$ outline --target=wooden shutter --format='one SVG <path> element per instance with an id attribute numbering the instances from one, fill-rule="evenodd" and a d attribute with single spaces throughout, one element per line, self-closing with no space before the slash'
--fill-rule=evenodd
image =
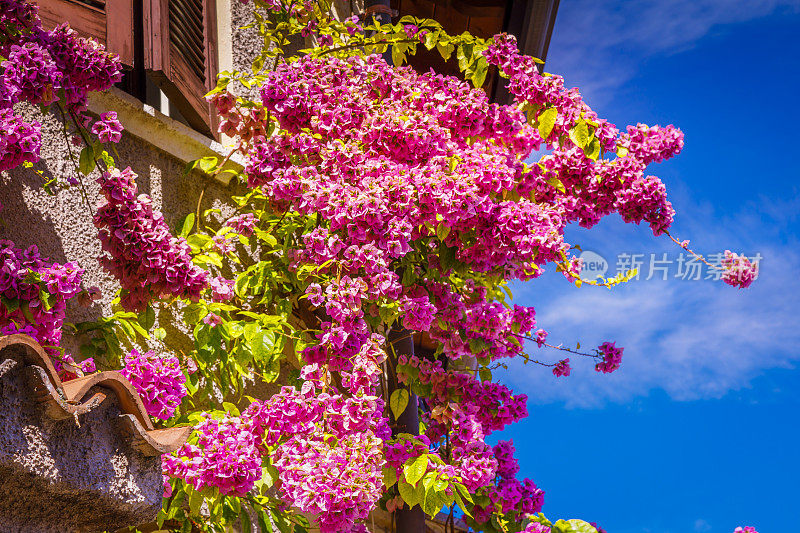
<path id="1" fill-rule="evenodd" d="M 144 58 L 145 68 L 153 80 L 164 92 L 192 127 L 203 133 L 217 137 L 217 117 L 214 109 L 203 97 L 216 84 L 217 66 L 217 48 L 216 7 L 215 0 L 144 0 Z"/>
<path id="2" fill-rule="evenodd" d="M 132 67 L 134 62 L 134 0 L 34 0 L 39 6 L 39 13 L 45 29 L 51 29 L 65 21 L 83 37 L 92 37 L 106 47 L 110 52 L 118 54 L 122 62 L 128 67 Z"/>

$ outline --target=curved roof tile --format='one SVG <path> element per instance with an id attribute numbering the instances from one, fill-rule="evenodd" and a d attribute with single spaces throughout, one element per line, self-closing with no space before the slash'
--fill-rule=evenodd
<path id="1" fill-rule="evenodd" d="M 66 382 L 61 381 L 48 355 L 37 341 L 27 335 L 15 334 L 0 337 L 0 379 L 9 370 L 18 364 L 23 364 L 36 378 L 33 393 L 38 401 L 45 404 L 48 416 L 55 419 L 75 418 L 99 406 L 109 394 L 115 395 L 121 408 L 124 424 L 136 448 L 145 455 L 154 456 L 173 452 L 183 445 L 191 431 L 192 427 L 181 427 L 158 429 L 154 427 L 138 393 L 130 382 L 118 371 L 105 371 L 92 374 Z"/>

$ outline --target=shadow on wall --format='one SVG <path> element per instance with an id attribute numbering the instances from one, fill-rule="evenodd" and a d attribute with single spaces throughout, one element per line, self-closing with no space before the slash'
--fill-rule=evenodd
<path id="1" fill-rule="evenodd" d="M 35 107 L 20 107 L 26 121 L 39 121 L 42 125 L 41 159 L 33 169 L 20 168 L 0 174 L 0 217 L 5 222 L 0 227 L 0 239 L 12 240 L 19 249 L 36 245 L 44 257 L 57 262 L 75 261 L 84 269 L 83 288 L 98 286 L 104 298 L 90 307 L 82 307 L 73 300 L 68 305 L 67 320 L 72 322 L 93 321 L 110 312 L 110 304 L 120 285 L 102 269 L 97 259 L 102 253 L 92 215 L 103 201 L 96 179 L 98 171 L 83 180 L 83 187 L 54 188 L 51 196 L 42 189 L 46 179 L 54 178 L 65 184 L 68 177 L 77 175 L 69 152 L 77 160 L 81 147 L 69 146 L 69 140 L 65 137 L 62 122 L 54 115 L 42 115 Z M 232 208 L 225 209 L 225 200 L 235 193 L 234 186 L 227 187 L 212 179 L 200 176 L 183 176 L 184 164 L 141 139 L 125 134 L 116 148 L 115 160 L 120 168 L 130 166 L 138 176 L 137 183 L 140 193 L 152 196 L 154 208 L 160 209 L 173 231 L 186 214 L 195 211 L 201 192 L 205 189 L 201 208 L 218 207 L 232 212 Z M 76 354 L 77 345 L 65 335 L 64 347 Z M 47 178 L 43 178 L 35 170 L 42 171 Z"/>
<path id="2" fill-rule="evenodd" d="M 151 520 L 160 509 L 162 490 L 161 455 L 146 455 L 134 447 L 134 440 L 128 430 L 121 424 L 119 399 L 114 395 L 103 395 L 103 399 L 75 418 L 53 419 L 41 401 L 41 393 L 48 379 L 45 371 L 38 366 L 21 364 L 19 354 L 13 345 L 3 350 L 3 359 L 18 362 L 0 375 L 0 495 L 0 531 L 32 531 L 103 530 Z M 94 387 L 84 396 L 90 398 L 101 389 Z"/>

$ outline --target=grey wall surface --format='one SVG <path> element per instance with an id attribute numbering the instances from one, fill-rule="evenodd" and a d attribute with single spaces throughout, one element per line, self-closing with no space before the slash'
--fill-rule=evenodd
<path id="1" fill-rule="evenodd" d="M 99 286 L 104 298 L 89 308 L 80 307 L 74 298 L 68 306 L 67 320 L 71 322 L 91 321 L 110 311 L 110 303 L 120 285 L 100 267 L 98 260 L 102 253 L 92 215 L 104 201 L 95 180 L 99 174 L 96 170 L 89 179 L 84 178 L 85 197 L 80 187 L 58 188 L 51 197 L 42 188 L 43 180 L 33 169 L 19 168 L 0 175 L 0 202 L 3 206 L 0 216 L 4 222 L 0 230 L 0 239 L 11 239 L 19 249 L 36 244 L 43 256 L 57 262 L 75 261 L 84 269 L 83 288 Z M 184 164 L 135 136 L 125 135 L 117 147 L 117 165 L 122 168 L 129 166 L 138 174 L 137 184 L 140 193 L 152 196 L 154 207 L 162 211 L 168 224 L 174 229 L 187 213 L 195 211 L 201 190 L 205 188 L 202 207 L 220 206 L 234 191 L 212 179 L 196 175 L 182 176 Z M 26 118 L 39 120 L 42 124 L 43 137 L 41 160 L 35 167 L 62 180 L 70 175 L 76 176 L 59 119 L 52 115 L 42 115 L 36 110 L 27 110 Z M 75 342 L 65 335 L 64 347 L 75 349 Z"/>
<path id="2" fill-rule="evenodd" d="M 163 492 L 160 456 L 146 457 L 133 448 L 129 437 L 121 426 L 119 403 L 112 393 L 97 407 L 77 419 L 53 420 L 47 416 L 33 394 L 36 367 L 24 367 L 19 364 L 0 376 L 0 532 L 45 532 L 104 531 L 151 521 L 159 511 Z"/>
<path id="3" fill-rule="evenodd" d="M 68 307 L 67 321 L 74 322 L 95 320 L 110 310 L 110 302 L 119 288 L 118 283 L 101 268 L 97 260 L 102 252 L 91 215 L 104 201 L 95 182 L 97 171 L 88 179 L 84 178 L 85 197 L 80 187 L 57 188 L 54 195 L 48 195 L 42 188 L 44 181 L 33 169 L 19 168 L 0 174 L 0 239 L 10 239 L 20 248 L 37 245 L 43 256 L 57 262 L 75 261 L 85 270 L 83 288 L 99 286 L 104 297 L 90 308 L 82 308 L 73 301 Z M 151 195 L 154 207 L 162 211 L 168 223 L 174 230 L 185 215 L 196 210 L 200 193 L 204 189 L 202 208 L 224 207 L 236 188 L 201 175 L 183 176 L 184 163 L 143 139 L 124 133 L 121 141 L 116 147 L 120 157 L 115 157 L 118 168 L 130 167 L 137 173 L 139 193 Z M 64 135 L 62 122 L 53 114 L 43 115 L 36 107 L 20 107 L 27 121 L 39 121 L 42 125 L 41 161 L 34 167 L 62 182 L 69 176 L 76 176 L 75 165 L 70 158 L 70 145 Z M 260 39 L 255 30 L 240 29 L 252 20 L 251 5 L 234 0 L 232 4 L 233 50 L 235 66 L 246 68 L 260 48 Z M 64 345 L 73 350 L 77 342 L 65 337 Z M 76 161 L 80 148 L 71 147 Z"/>

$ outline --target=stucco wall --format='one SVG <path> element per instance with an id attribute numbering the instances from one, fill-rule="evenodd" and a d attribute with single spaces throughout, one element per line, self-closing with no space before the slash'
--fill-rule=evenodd
<path id="1" fill-rule="evenodd" d="M 154 519 L 160 508 L 163 489 L 159 456 L 146 456 L 133 448 L 131 439 L 121 426 L 118 399 L 111 393 L 101 404 L 77 419 L 53 420 L 46 415 L 36 396 L 36 380 L 46 379 L 44 371 L 38 367 L 28 367 L 18 364 L 0 376 L 0 532 L 53 532 L 114 530 L 129 525 L 137 525 Z"/>
<path id="2" fill-rule="evenodd" d="M 71 301 L 66 319 L 71 322 L 94 320 L 110 310 L 110 302 L 120 285 L 97 264 L 101 249 L 91 214 L 103 200 L 96 183 L 97 173 L 84 181 L 88 203 L 78 187 L 56 189 L 52 197 L 42 189 L 43 179 L 32 169 L 20 168 L 0 174 L 0 220 L 0 239 L 10 239 L 19 247 L 38 246 L 43 256 L 57 262 L 76 261 L 84 270 L 83 287 L 99 286 L 104 297 L 92 307 L 84 308 Z M 159 140 L 160 146 L 148 143 L 148 127 L 154 131 L 176 126 L 156 111 L 150 116 L 137 117 L 137 137 L 126 132 L 116 148 L 120 157 L 114 157 L 120 169 L 129 166 L 138 174 L 138 192 L 152 196 L 154 207 L 162 211 L 168 224 L 174 229 L 185 214 L 196 211 L 199 194 L 204 189 L 202 208 L 227 206 L 225 199 L 236 193 L 235 185 L 227 185 L 215 179 L 198 174 L 182 176 L 186 161 L 171 154 L 181 152 L 171 149 L 190 140 L 170 128 L 169 143 Z M 54 114 L 44 115 L 31 106 L 20 108 L 27 121 L 37 120 L 42 124 L 42 140 L 41 159 L 35 168 L 62 181 L 68 176 L 76 176 L 61 122 Z M 260 42 L 255 30 L 241 30 L 252 19 L 251 4 L 234 1 L 231 8 L 232 48 L 236 67 L 246 67 L 260 48 Z M 102 99 L 102 105 L 113 107 L 114 97 Z M 65 346 L 75 348 L 74 342 L 65 337 Z M 76 160 L 80 148 L 72 147 Z"/>
<path id="3" fill-rule="evenodd" d="M 38 246 L 42 255 L 58 262 L 75 261 L 84 269 L 83 288 L 99 286 L 104 298 L 90 308 L 80 307 L 73 298 L 68 307 L 67 320 L 73 322 L 94 320 L 110 310 L 109 303 L 119 288 L 118 283 L 101 268 L 97 260 L 102 252 L 91 215 L 104 200 L 95 181 L 97 171 L 88 179 L 83 179 L 88 203 L 79 187 L 57 189 L 51 197 L 42 188 L 43 179 L 31 169 L 20 168 L 0 175 L 0 202 L 3 206 L 0 216 L 5 221 L 0 231 L 0 238 L 12 240 L 19 247 Z M 117 146 L 119 157 L 115 158 L 120 167 L 130 166 L 138 175 L 137 184 L 140 192 L 151 196 L 155 207 L 162 211 L 168 223 L 173 229 L 186 214 L 195 210 L 201 189 L 205 188 L 203 209 L 213 205 L 222 206 L 223 199 L 234 193 L 232 189 L 213 179 L 197 175 L 181 176 L 185 163 L 180 161 L 138 138 L 126 134 Z M 61 122 L 54 115 L 41 115 L 37 110 L 27 109 L 26 119 L 38 119 L 42 124 L 43 137 L 41 160 L 35 167 L 62 180 L 75 172 L 63 134 Z M 70 346 L 70 338 L 65 338 L 66 345 Z"/>

